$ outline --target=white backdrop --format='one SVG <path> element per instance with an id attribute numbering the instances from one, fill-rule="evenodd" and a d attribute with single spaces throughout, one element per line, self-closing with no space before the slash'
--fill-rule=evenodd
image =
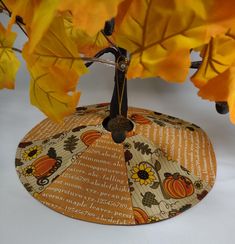
<path id="1" fill-rule="evenodd" d="M 0 156 L 0 244 L 11 244 L 15 243 L 22 244 L 55 244 L 95 243 L 110 244 L 135 244 L 170 243 L 179 244 L 186 243 L 190 244 L 207 243 L 219 244 L 224 243 L 235 243 L 235 125 L 231 124 L 228 117 L 217 114 L 214 108 L 214 104 L 200 99 L 197 95 L 197 91 L 189 80 L 182 84 L 171 84 L 158 79 L 132 80 L 128 81 L 129 105 L 146 108 L 172 115 L 195 123 L 202 127 L 208 134 L 214 146 L 218 164 L 217 179 L 214 188 L 203 201 L 191 209 L 180 215 L 169 220 L 154 224 L 141 226 L 127 227 L 108 226 L 89 223 L 68 218 L 53 211 L 44 206 L 30 196 L 19 181 L 14 168 L 15 151 L 19 141 L 29 130 L 44 118 L 43 114 L 29 103 L 28 89 L 29 75 L 23 62 L 17 76 L 16 89 L 12 91 L 4 90 L 0 92 L 0 135 L 1 141 Z M 80 105 L 85 105 L 110 101 L 113 87 L 113 69 L 97 63 L 91 68 L 89 73 L 80 80 L 78 88 L 82 91 Z M 21 47 L 24 37 L 20 34 L 17 41 L 17 47 Z M 1 23 L 4 20 L 0 16 Z"/>

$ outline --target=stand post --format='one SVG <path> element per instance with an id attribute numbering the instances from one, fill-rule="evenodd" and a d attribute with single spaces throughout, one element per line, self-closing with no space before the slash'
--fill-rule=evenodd
<path id="1" fill-rule="evenodd" d="M 126 118 L 127 117 L 128 103 L 127 95 L 127 91 L 126 72 L 126 62 L 127 52 L 125 49 L 119 48 L 120 52 L 120 54 L 115 55 L 115 61 L 117 65 L 115 69 L 115 73 L 114 82 L 115 83 L 112 97 L 110 107 L 110 118 L 114 118 L 118 116 L 116 115 L 121 115 L 125 117 Z M 121 102 L 121 104 L 118 103 Z"/>
<path id="2" fill-rule="evenodd" d="M 133 124 L 127 117 L 128 104 L 127 97 L 127 86 L 126 73 L 128 65 L 127 58 L 127 51 L 121 48 L 117 48 L 119 49 L 115 52 L 115 60 L 116 66 L 115 68 L 114 87 L 113 93 L 110 105 L 110 115 L 103 121 L 103 125 L 107 130 L 111 132 L 112 137 L 113 141 L 117 143 L 121 143 L 125 140 L 127 133 L 133 129 Z"/>

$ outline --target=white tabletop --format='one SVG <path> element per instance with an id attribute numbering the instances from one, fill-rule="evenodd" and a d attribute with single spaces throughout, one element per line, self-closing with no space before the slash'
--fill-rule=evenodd
<path id="1" fill-rule="evenodd" d="M 172 115 L 195 123 L 202 127 L 208 134 L 214 146 L 218 164 L 217 180 L 213 189 L 204 200 L 191 209 L 176 217 L 165 221 L 149 225 L 126 227 L 99 225 L 72 219 L 59 214 L 47 208 L 30 196 L 18 179 L 14 166 L 15 153 L 18 143 L 27 132 L 45 117 L 41 112 L 29 104 L 28 87 L 29 76 L 23 63 L 17 77 L 16 90 L 12 91 L 4 90 L 0 92 L 0 136 L 1 140 L 0 153 L 1 157 L 0 162 L 0 244 L 7 244 L 51 244 L 99 243 L 106 244 L 119 244 L 178 243 L 198 244 L 209 243 L 235 243 L 235 234 L 234 230 L 235 222 L 235 125 L 231 124 L 228 117 L 217 114 L 212 103 L 202 100 L 196 95 L 197 91 L 189 81 L 183 84 L 171 84 L 157 79 L 135 80 L 128 81 L 129 105 L 138 107 L 146 108 Z M 113 69 L 99 64 L 91 68 L 90 72 L 81 79 L 78 88 L 83 92 L 79 105 L 85 105 L 110 101 L 113 87 Z"/>

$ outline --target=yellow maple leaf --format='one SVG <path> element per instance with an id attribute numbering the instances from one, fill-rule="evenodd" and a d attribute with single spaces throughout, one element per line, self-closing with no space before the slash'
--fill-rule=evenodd
<path id="1" fill-rule="evenodd" d="M 200 92 L 199 90 L 198 95 L 202 97 L 203 99 L 207 99 L 211 101 L 227 101 L 227 102 L 229 106 L 230 117 L 231 121 L 235 124 L 235 62 L 234 64 L 230 66 L 227 70 L 211 79 L 204 85 L 200 87 Z"/>
<path id="2" fill-rule="evenodd" d="M 72 77 L 72 84 L 77 84 L 79 76 L 85 73 L 87 70 L 79 54 L 75 43 L 70 39 L 68 37 L 65 32 L 63 19 L 60 17 L 56 17 L 49 28 L 32 53 L 29 52 L 28 43 L 23 47 L 23 55 L 26 61 L 30 73 L 32 77 L 31 84 L 31 102 L 51 118 L 57 120 L 74 111 L 78 98 L 78 94 L 73 90 L 74 94 L 72 97 L 67 95 L 67 91 L 71 91 L 71 82 L 66 82 L 66 79 L 70 79 L 70 74 Z M 54 102 L 51 102 L 52 98 L 46 99 L 49 93 L 53 96 Z M 37 90 L 32 88 L 40 81 L 40 85 Z M 41 97 L 41 102 L 36 98 Z M 57 85 L 59 94 L 57 94 Z"/>
<path id="3" fill-rule="evenodd" d="M 50 25 L 53 20 L 54 16 L 55 18 L 57 8 L 60 1 L 61 0 L 52 0 L 48 1 L 46 0 L 42 0 L 40 4 L 36 9 L 34 12 L 32 22 L 30 28 L 30 52 L 32 52 L 35 47 L 42 37 Z"/>
<path id="4" fill-rule="evenodd" d="M 29 44 L 29 51 L 32 52 L 32 51 L 40 40 L 50 25 L 57 12 L 58 5 L 62 0 L 49 0 L 51 1 L 43 0 L 6 0 L 6 5 L 12 13 L 11 20 L 9 23 L 9 30 L 15 22 L 16 16 L 20 16 L 25 24 L 25 28 L 30 39 Z"/>
<path id="5" fill-rule="evenodd" d="M 80 97 L 80 92 L 76 92 L 77 80 L 77 72 L 72 69 L 68 70 L 64 67 L 58 64 L 50 67 L 35 66 L 30 69 L 31 78 L 30 85 L 30 98 L 31 104 L 35 106 L 52 119 L 56 121 L 61 121 L 62 118 L 74 112 Z"/>
<path id="6" fill-rule="evenodd" d="M 191 78 L 194 85 L 200 89 L 198 95 L 205 99 L 212 101 L 227 101 L 229 106 L 231 122 L 235 123 L 235 71 L 235 29 L 229 29 L 225 34 L 217 36 L 211 39 L 209 43 L 202 49 L 201 53 L 202 59 L 203 57 L 202 63 L 197 71 Z"/>
<path id="7" fill-rule="evenodd" d="M 101 50 L 109 46 L 108 42 L 104 36 L 100 31 L 96 34 L 93 36 L 88 35 L 87 33 L 73 25 L 71 16 L 67 16 L 64 18 L 65 28 L 66 32 L 68 35 L 76 44 L 80 53 L 91 57 Z"/>
<path id="8" fill-rule="evenodd" d="M 224 15 L 217 11 L 217 15 L 210 12 L 210 8 L 213 8 L 216 1 L 211 0 L 207 1 L 199 0 L 194 5 L 193 1 L 165 0 L 134 0 L 120 5 L 119 12 L 117 16 L 117 22 L 115 37 L 117 44 L 122 47 L 127 49 L 131 55 L 131 60 L 128 72 L 128 78 L 145 77 L 152 77 L 159 76 L 169 81 L 176 81 L 181 82 L 185 80 L 190 64 L 190 50 L 208 42 L 210 37 L 225 31 L 225 23 L 229 24 L 233 17 Z M 233 6 L 232 1 L 228 0 L 229 4 L 226 5 L 227 8 Z"/>
<path id="9" fill-rule="evenodd" d="M 234 0 L 224 0 L 223 3 L 219 0 L 206 0 L 208 1 L 200 0 L 170 0 L 166 2 L 171 2 L 176 10 L 185 10 L 185 6 L 190 6 L 190 8 L 194 10 L 196 15 L 206 21 L 206 22 L 211 24 L 211 27 L 215 27 L 220 32 L 221 28 L 226 28 L 233 25 L 235 20 L 234 12 L 235 4 Z M 212 30 L 216 32 L 216 29 Z M 220 26 L 216 25 L 219 23 Z M 184 16 L 181 17 L 184 18 Z"/>
<path id="10" fill-rule="evenodd" d="M 32 53 L 30 53 L 29 48 L 29 43 L 26 43 L 23 49 L 23 55 L 27 63 L 29 68 L 34 67 L 32 66 L 38 65 L 49 66 L 57 64 L 61 64 L 68 70 L 72 68 L 77 71 L 79 75 L 86 73 L 87 69 L 84 64 L 77 49 L 75 42 L 68 37 L 65 32 L 63 18 L 58 17 L 53 20 L 51 25 Z"/>
<path id="11" fill-rule="evenodd" d="M 12 32 L 7 32 L 4 28 L 0 22 L 0 89 L 6 88 L 11 89 L 15 88 L 14 87 L 14 83 L 16 74 L 20 65 L 20 63 L 17 58 L 13 50 L 12 49 L 13 44 L 16 38 L 16 33 Z"/>
<path id="12" fill-rule="evenodd" d="M 93 36 L 102 29 L 103 29 L 105 21 L 106 21 L 117 15 L 118 5 L 124 0 L 114 0 L 110 1 L 104 0 L 78 0 L 80 1 L 74 0 L 65 0 L 60 2 L 61 3 L 58 9 L 63 12 L 64 11 L 71 11 L 73 18 L 73 24 L 88 35 Z"/>
<path id="13" fill-rule="evenodd" d="M 203 57 L 202 63 L 200 67 L 196 73 L 190 78 L 196 86 L 200 87 L 206 84 L 208 80 L 209 80 L 222 73 L 227 69 L 234 63 L 235 59 L 235 30 L 230 29 L 224 34 L 222 34 L 211 39 L 209 43 L 205 45 L 201 52 L 201 56 Z"/>

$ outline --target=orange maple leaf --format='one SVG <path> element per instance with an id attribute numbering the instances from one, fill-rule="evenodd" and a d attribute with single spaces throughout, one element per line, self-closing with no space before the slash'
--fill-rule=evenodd
<path id="1" fill-rule="evenodd" d="M 203 59 L 201 64 L 198 70 L 191 78 L 192 82 L 200 89 L 198 95 L 205 99 L 212 101 L 227 101 L 229 106 L 231 121 L 235 123 L 235 62 L 235 29 L 230 29 L 224 34 L 211 39 L 209 43 L 202 50 L 201 55 Z"/>
<path id="2" fill-rule="evenodd" d="M 106 21 L 116 16 L 118 8 L 118 5 L 124 0 L 111 0 L 113 1 L 102 0 L 96 1 L 98 0 L 78 0 L 80 1 L 72 0 L 67 0 L 65 1 L 61 1 L 60 5 L 58 9 L 63 12 L 64 11 L 69 11 L 72 13 L 73 19 L 73 24 L 81 30 L 86 32 L 87 35 L 93 36 L 103 28 L 105 21 Z"/>
<path id="3" fill-rule="evenodd" d="M 27 63 L 28 68 L 31 75 L 31 84 L 30 95 L 32 104 L 36 106 L 51 118 L 55 120 L 59 120 L 76 109 L 75 108 L 79 99 L 80 93 L 76 92 L 76 86 L 80 75 L 84 74 L 87 70 L 80 56 L 75 43 L 70 39 L 68 37 L 65 32 L 63 19 L 60 17 L 56 17 L 53 21 L 51 25 L 32 53 L 29 52 L 28 43 L 24 46 L 23 55 Z M 73 95 L 68 95 L 71 91 Z"/>
<path id="4" fill-rule="evenodd" d="M 233 19 L 231 14 L 227 17 L 218 11 L 214 15 L 209 9 L 213 9 L 218 0 L 205 2 L 201 0 L 197 1 L 195 5 L 193 1 L 165 0 L 133 0 L 120 5 L 119 12 L 117 16 L 117 23 L 115 37 L 117 44 L 128 50 L 131 56 L 131 60 L 128 72 L 128 78 L 145 77 L 154 77 L 159 76 L 168 81 L 176 81 L 181 82 L 185 80 L 190 66 L 190 50 L 208 42 L 211 37 L 224 32 L 228 23 L 231 24 Z M 228 4 L 222 9 L 226 11 L 231 8 L 231 1 L 229 1 L 230 5 Z"/>

